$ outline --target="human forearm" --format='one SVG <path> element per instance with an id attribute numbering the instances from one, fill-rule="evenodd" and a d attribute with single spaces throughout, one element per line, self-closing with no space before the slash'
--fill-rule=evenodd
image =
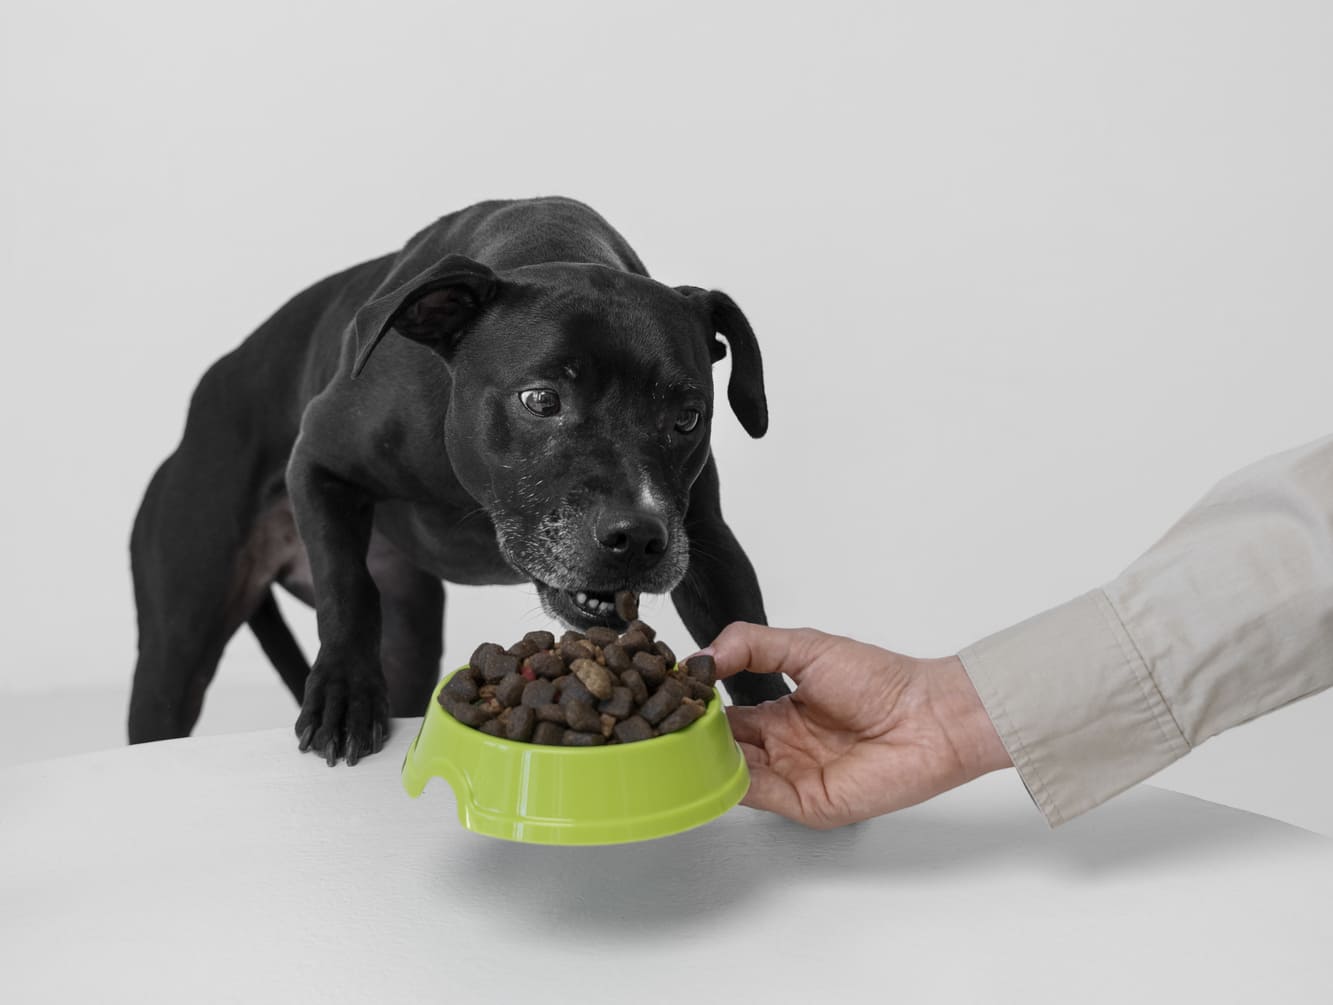
<path id="1" fill-rule="evenodd" d="M 1114 582 L 964 649 L 961 658 L 1035 802 L 1053 826 L 1082 813 L 1171 763 L 1210 735 L 1333 684 L 1333 442 L 1333 437 L 1265 460 L 1224 480 Z"/>

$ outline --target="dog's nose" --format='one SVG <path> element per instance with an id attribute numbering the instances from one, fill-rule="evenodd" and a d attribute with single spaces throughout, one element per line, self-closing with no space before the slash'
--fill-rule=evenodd
<path id="1" fill-rule="evenodd" d="M 664 522 L 649 512 L 624 509 L 609 509 L 601 512 L 596 521 L 595 536 L 601 546 L 618 555 L 636 559 L 643 558 L 656 559 L 665 553 L 668 541 L 668 531 Z"/>

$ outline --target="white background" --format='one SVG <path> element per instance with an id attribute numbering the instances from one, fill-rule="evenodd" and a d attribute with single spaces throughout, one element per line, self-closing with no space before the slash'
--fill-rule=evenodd
<path id="1" fill-rule="evenodd" d="M 133 514 L 154 467 L 174 448 L 197 377 L 296 290 L 347 265 L 392 250 L 429 220 L 483 198 L 559 193 L 586 200 L 618 227 L 660 280 L 724 288 L 746 309 L 765 350 L 772 432 L 752 443 L 726 413 L 714 427 L 727 514 L 759 571 L 773 624 L 810 624 L 920 655 L 943 654 L 1107 580 L 1133 559 L 1218 477 L 1262 455 L 1329 433 L 1333 243 L 1333 10 L 1321 3 L 540 4 L 9 3 L 3 13 L 4 368 L 0 368 L 4 653 L 0 674 L 0 763 L 120 743 L 135 640 L 127 545 Z M 1333 833 L 1327 782 L 1333 700 L 1324 694 L 1210 742 L 1156 781 Z M 244 632 L 226 654 L 200 729 L 260 728 L 293 721 L 295 706 Z M 543 623 L 530 589 L 451 589 L 445 661 Z M 687 636 L 664 601 L 644 612 L 681 649 Z M 291 602 L 283 606 L 314 655 L 313 616 Z"/>

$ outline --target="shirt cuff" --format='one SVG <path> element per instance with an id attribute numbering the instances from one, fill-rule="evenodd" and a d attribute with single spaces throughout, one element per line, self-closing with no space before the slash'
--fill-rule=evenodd
<path id="1" fill-rule="evenodd" d="M 1096 806 L 1175 761 L 1190 749 L 1144 662 L 1104 592 L 1098 589 L 982 640 L 960 652 L 960 658 L 1025 786 L 1052 828 Z"/>

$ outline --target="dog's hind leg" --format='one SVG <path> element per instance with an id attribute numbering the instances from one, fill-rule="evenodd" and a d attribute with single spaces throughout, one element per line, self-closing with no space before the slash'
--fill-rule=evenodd
<path id="1" fill-rule="evenodd" d="M 220 361 L 205 374 L 193 396 L 180 445 L 154 474 L 136 518 L 131 538 L 131 561 L 138 617 L 139 650 L 131 694 L 128 728 L 131 743 L 189 735 L 198 718 L 206 690 L 229 639 L 242 624 L 257 616 L 256 632 L 266 649 L 277 648 L 282 659 L 272 657 L 293 691 L 304 672 L 295 666 L 295 643 L 273 630 L 270 585 L 300 554 L 300 541 L 284 493 L 282 444 L 257 442 L 234 369 Z"/>
<path id="2" fill-rule="evenodd" d="M 373 532 L 368 550 L 367 565 L 380 595 L 381 615 L 381 663 L 387 684 L 390 715 L 397 717 L 415 717 L 425 713 L 432 691 L 439 678 L 443 647 L 444 587 L 440 579 L 416 567 L 383 535 Z"/>
<path id="3" fill-rule="evenodd" d="M 131 558 L 139 626 L 139 651 L 132 689 L 128 724 L 130 742 L 135 743 L 188 735 L 198 718 L 204 693 L 230 636 L 251 612 L 238 612 L 234 592 L 237 566 L 253 514 L 241 497 L 249 480 L 234 469 L 235 458 L 213 450 L 215 444 L 194 442 L 199 438 L 188 426 L 180 448 L 164 462 L 152 479 L 138 514 L 131 539 Z"/>

